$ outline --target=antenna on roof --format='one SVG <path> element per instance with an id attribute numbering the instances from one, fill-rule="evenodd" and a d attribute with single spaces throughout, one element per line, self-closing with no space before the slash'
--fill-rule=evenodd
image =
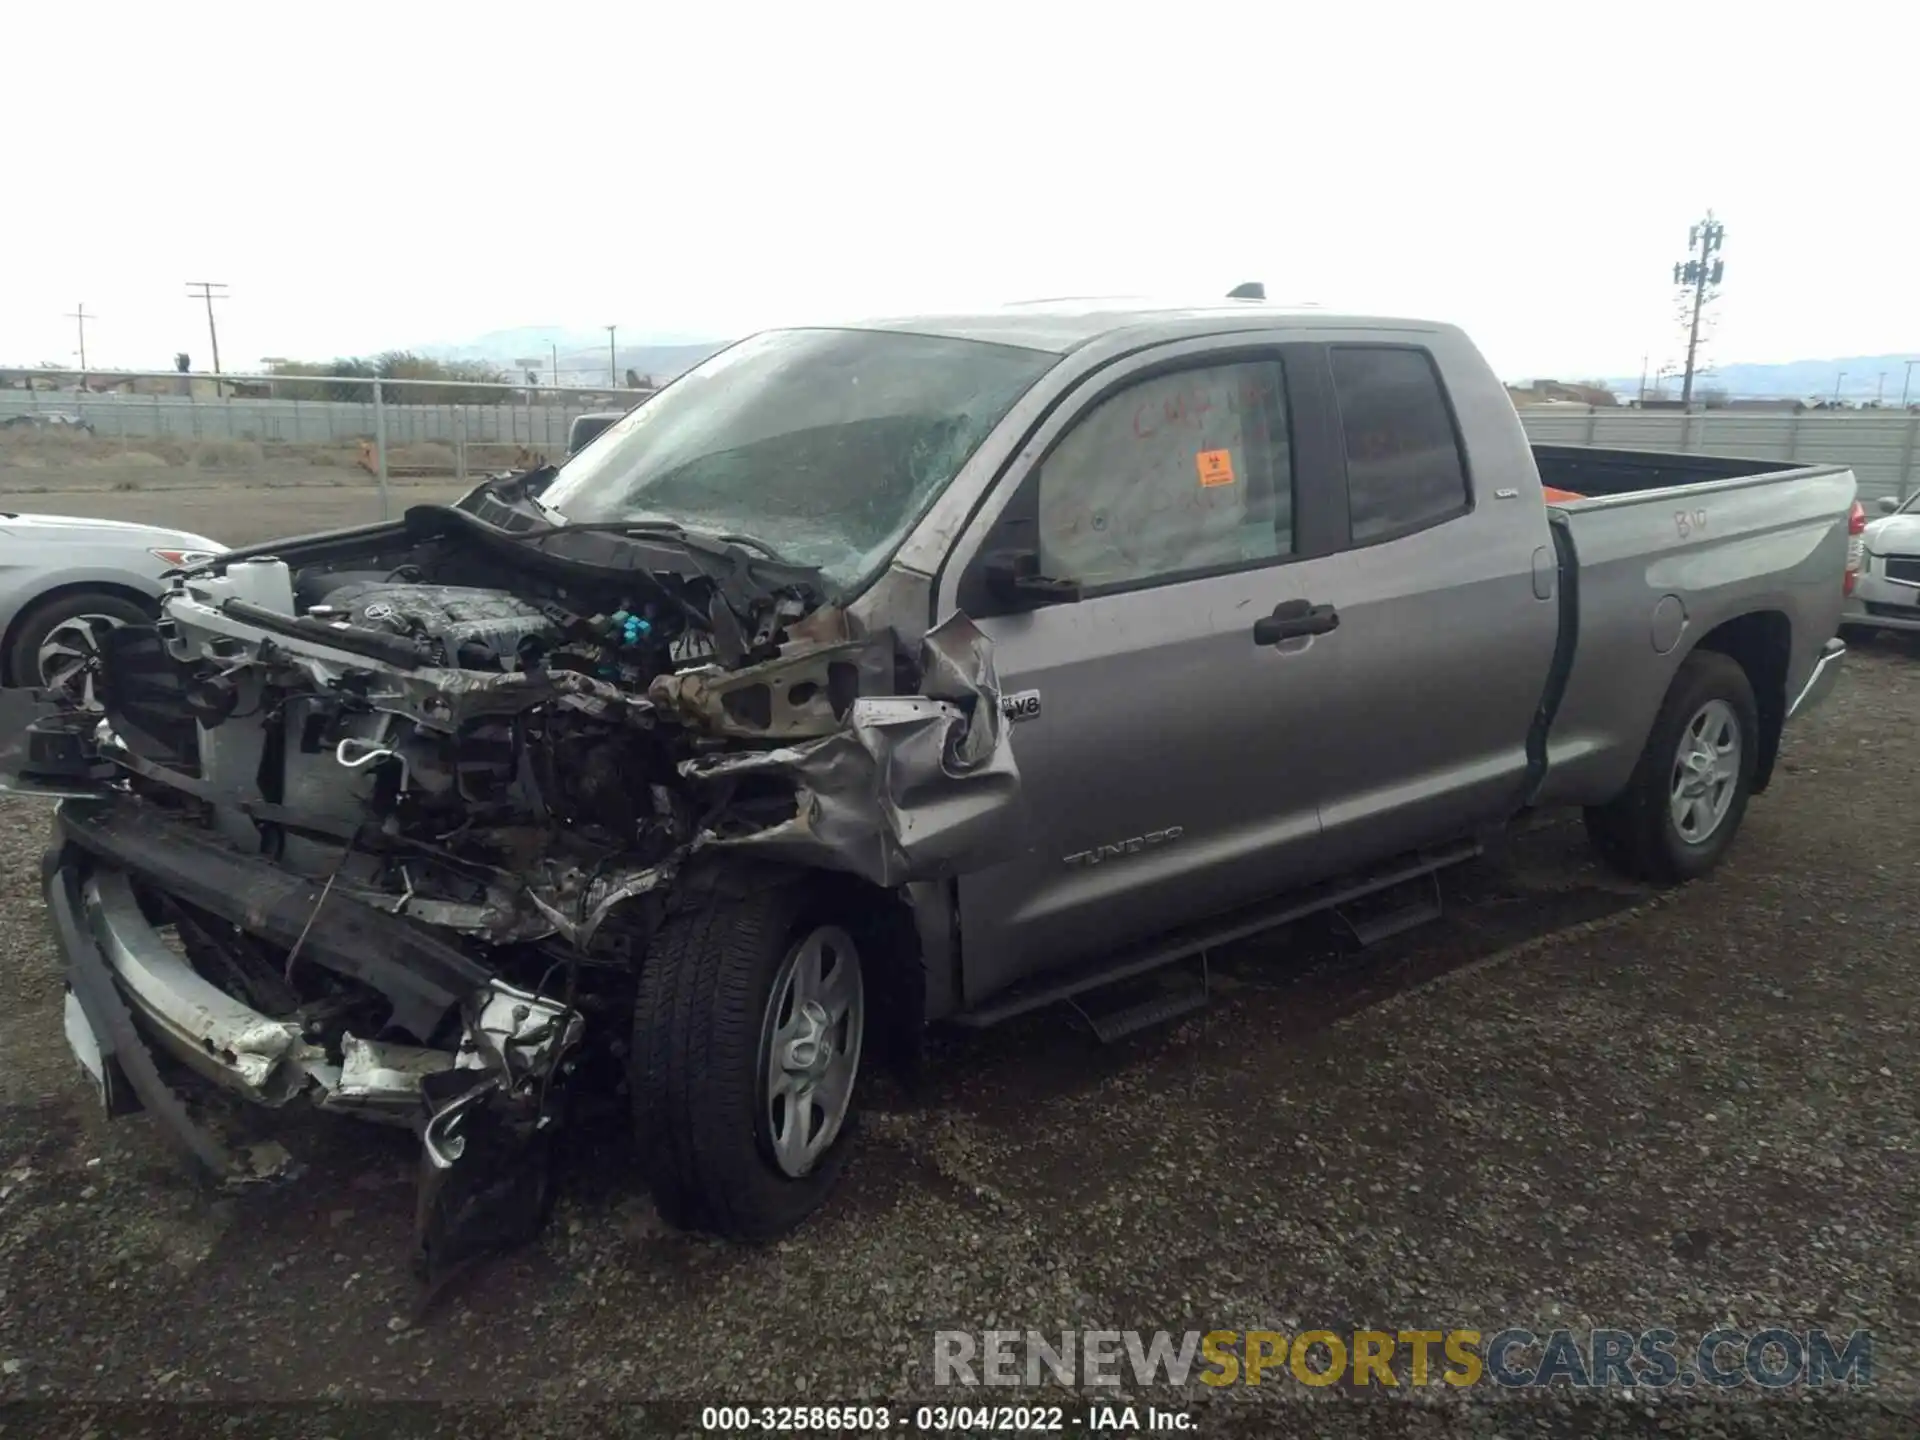
<path id="1" fill-rule="evenodd" d="M 1250 300 L 1265 300 L 1266 294 L 1263 282 L 1244 282 L 1228 292 L 1227 298 Z"/>

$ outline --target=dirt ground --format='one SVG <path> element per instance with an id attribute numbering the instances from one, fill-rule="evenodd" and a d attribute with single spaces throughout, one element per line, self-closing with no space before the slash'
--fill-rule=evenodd
<path id="1" fill-rule="evenodd" d="M 61 982 L 35 879 L 47 816 L 36 802 L 0 805 L 0 1132 L 0 1401 L 536 1401 L 510 1414 L 519 1433 L 591 1433 L 615 1422 L 579 1406 L 646 1400 L 840 1403 L 928 1396 L 935 1329 L 1533 1329 L 1870 1329 L 1874 1386 L 1865 1399 L 1762 1398 L 1750 1387 L 1711 1403 L 1643 1389 L 1620 1396 L 1344 1398 L 1292 1385 L 1136 1394 L 1194 1415 L 1194 1434 L 1915 1434 L 1920 1374 L 1920 831 L 1910 821 L 1920 782 L 1920 647 L 1889 640 L 1857 648 L 1830 702 L 1791 732 L 1774 790 L 1754 803 L 1732 858 L 1711 880 L 1662 894 L 1619 881 L 1593 863 L 1577 822 L 1553 818 L 1448 880 L 1446 918 L 1353 957 L 1313 925 L 1217 956 L 1214 1005 L 1175 1027 L 1102 1050 L 1052 1012 L 974 1038 L 939 1038 L 920 1094 L 875 1076 L 851 1166 L 830 1209 L 782 1244 L 752 1249 L 670 1231 L 640 1192 L 619 1126 L 577 1134 L 555 1220 L 541 1241 L 486 1268 L 415 1325 L 405 1265 L 416 1154 L 407 1134 L 314 1117 L 294 1123 L 289 1143 L 312 1167 L 297 1186 L 236 1200 L 198 1191 L 146 1118 L 105 1123 L 60 1034 Z M 181 492 L 100 496 L 98 511 L 200 527 L 229 542 L 346 519 L 342 490 Z M 344 1412 L 303 1412 L 299 1433 L 353 1434 Z M 0 1435 L 41 1428 L 46 1415 L 0 1406 Z M 62 491 L 43 508 L 70 510 L 94 497 Z"/>
<path id="2" fill-rule="evenodd" d="M 246 441 L 119 441 L 34 433 L 0 432 L 0 509 L 120 519 L 182 528 L 232 546 L 381 519 L 381 499 L 375 478 L 356 463 L 357 446 L 266 446 Z M 396 516 L 408 505 L 451 499 L 465 489 L 449 475 L 422 477 L 397 473 L 389 480 L 389 505 Z M 444 446 L 395 447 L 392 464 L 402 469 L 411 461 L 451 469 L 452 453 Z"/>
<path id="3" fill-rule="evenodd" d="M 212 484 L 123 492 L 106 489 L 73 489 L 27 494 L 0 492 L 0 506 L 17 511 L 109 518 L 175 527 L 233 546 L 379 520 L 383 517 L 379 492 L 370 479 L 348 485 L 282 485 L 263 487 Z M 433 482 L 395 481 L 390 486 L 391 512 L 396 518 L 409 505 L 447 501 L 461 494 L 463 487 Z"/>

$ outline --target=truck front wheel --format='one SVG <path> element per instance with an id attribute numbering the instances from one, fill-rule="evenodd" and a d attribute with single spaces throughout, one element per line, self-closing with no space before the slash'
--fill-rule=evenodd
<path id="1" fill-rule="evenodd" d="M 662 1213 L 671 1223 L 745 1240 L 768 1240 L 796 1227 L 822 1204 L 844 1164 L 856 1116 L 855 1101 L 867 1009 L 861 957 L 851 933 L 793 884 L 738 894 L 706 893 L 666 919 L 648 948 L 637 992 L 631 1087 L 642 1162 Z"/>
<path id="2" fill-rule="evenodd" d="M 1625 790 L 1611 802 L 1585 811 L 1588 832 L 1604 859 L 1631 876 L 1661 884 L 1679 884 L 1704 874 L 1717 864 L 1738 831 L 1748 802 L 1758 750 L 1758 715 L 1752 688 L 1745 671 L 1729 655 L 1696 650 L 1682 664 L 1657 715 L 1645 747 Z"/>

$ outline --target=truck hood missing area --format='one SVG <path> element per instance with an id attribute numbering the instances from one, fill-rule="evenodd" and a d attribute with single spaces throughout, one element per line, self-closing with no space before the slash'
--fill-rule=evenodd
<path id="1" fill-rule="evenodd" d="M 277 1106 L 300 1094 L 324 1106 L 416 1125 L 426 1154 L 420 1241 L 432 1269 L 505 1232 L 481 1212 L 505 1206 L 530 1225 L 545 1209 L 524 1168 L 540 1164 L 574 1054 L 591 1034 L 596 991 L 630 979 L 675 888 L 730 860 L 841 872 L 887 890 L 1004 859 L 1020 843 L 1020 787 L 986 638 L 959 613 L 919 637 L 860 630 L 824 597 L 815 575 L 748 542 L 660 524 L 552 526 L 507 484 L 385 524 L 233 553 L 174 578 L 156 623 L 96 635 L 96 712 L 43 702 L 7 760 L 12 788 L 65 797 L 48 885 L 82 1016 L 101 1050 L 125 1051 L 124 1005 L 140 1040 L 246 1099 Z M 148 1109 L 168 1107 L 134 1072 L 121 1067 Z M 222 1177 L 258 1178 L 251 1162 Z"/>

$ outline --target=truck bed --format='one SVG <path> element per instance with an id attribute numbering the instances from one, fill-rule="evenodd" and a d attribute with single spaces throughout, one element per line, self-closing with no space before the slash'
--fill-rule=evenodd
<path id="1" fill-rule="evenodd" d="M 1550 501 L 1563 620 L 1563 686 L 1548 734 L 1544 783 L 1535 798 L 1540 804 L 1592 804 L 1618 793 L 1636 760 L 1646 726 L 1684 655 L 1709 634 L 1717 648 L 1766 657 L 1761 669 L 1777 666 L 1788 703 L 1806 682 L 1838 623 L 1855 476 L 1843 465 L 1782 466 L 1763 460 L 1534 446 L 1543 484 L 1581 498 Z M 1830 604 L 1832 621 L 1795 628 L 1788 617 L 1823 614 Z"/>
<path id="2" fill-rule="evenodd" d="M 1775 460 L 1603 449 L 1558 445 L 1531 446 L 1543 486 L 1590 498 L 1612 497 L 1760 476 L 1785 475 L 1799 468 L 1811 471 L 1830 467 L 1783 467 Z"/>

